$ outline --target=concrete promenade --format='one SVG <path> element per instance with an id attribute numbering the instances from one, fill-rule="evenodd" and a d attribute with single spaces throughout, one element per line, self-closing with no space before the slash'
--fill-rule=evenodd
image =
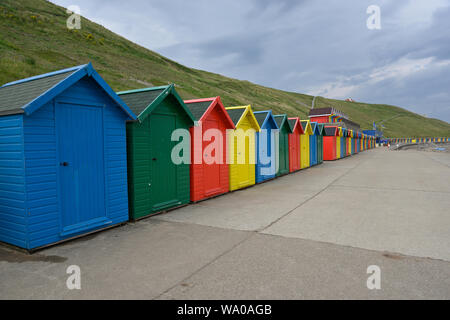
<path id="1" fill-rule="evenodd" d="M 283 177 L 270 182 L 193 205 L 162 215 L 126 225 L 28 255 L 0 245 L 0 299 L 305 299 L 450 299 L 450 153 L 407 151 L 390 151 L 380 148 Z M 81 269 L 81 290 L 68 290 L 66 268 L 77 264 Z M 367 268 L 374 264 L 381 268 L 381 290 L 368 290 L 366 283 L 368 277 Z"/>

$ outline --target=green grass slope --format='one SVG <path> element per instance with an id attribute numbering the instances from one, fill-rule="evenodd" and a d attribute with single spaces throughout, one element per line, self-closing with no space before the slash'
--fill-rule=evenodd
<path id="1" fill-rule="evenodd" d="M 65 9 L 44 0 L 1 0 L 0 5 L 0 84 L 39 74 L 86 63 L 91 61 L 96 69 L 113 88 L 117 91 L 176 83 L 178 91 L 184 99 L 221 96 L 226 106 L 252 104 L 257 110 L 272 109 L 276 113 L 285 113 L 307 119 L 308 108 L 314 100 L 312 96 L 273 89 L 199 70 L 188 68 L 129 41 L 97 24 L 83 18 L 81 30 L 71 31 L 66 28 L 67 15 Z M 395 137 L 414 136 L 450 136 L 450 124 L 436 119 L 428 119 L 400 108 L 391 106 L 360 103 L 350 103 L 342 101 L 319 98 L 316 102 L 316 107 L 333 106 L 347 113 L 353 121 L 360 123 L 363 129 L 370 129 L 373 122 L 399 116 L 385 123 L 387 136 Z"/>

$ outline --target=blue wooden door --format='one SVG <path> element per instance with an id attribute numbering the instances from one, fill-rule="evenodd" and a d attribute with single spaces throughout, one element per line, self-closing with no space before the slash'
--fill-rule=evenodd
<path id="1" fill-rule="evenodd" d="M 257 153 L 256 174 L 256 182 L 259 183 L 264 181 L 275 177 L 276 170 L 275 161 L 275 136 L 272 128 L 268 127 L 264 127 L 261 131 L 257 133 L 257 144 L 256 149 Z"/>
<path id="2" fill-rule="evenodd" d="M 310 165 L 312 166 L 317 165 L 317 136 L 314 134 L 310 136 Z"/>
<path id="3" fill-rule="evenodd" d="M 55 110 L 56 116 L 57 137 L 58 145 L 59 190 L 61 217 L 61 236 L 69 236 L 111 223 L 106 217 L 105 204 L 105 187 L 103 117 L 103 111 L 101 107 L 87 106 L 72 104 L 58 103 Z"/>

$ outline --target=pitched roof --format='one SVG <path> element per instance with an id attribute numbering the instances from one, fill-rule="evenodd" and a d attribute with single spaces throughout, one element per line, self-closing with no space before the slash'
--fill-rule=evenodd
<path id="1" fill-rule="evenodd" d="M 324 128 L 325 136 L 337 136 L 338 134 L 338 128 L 336 127 L 331 127 L 325 126 Z"/>
<path id="2" fill-rule="evenodd" d="M 254 115 L 257 120 L 260 127 L 261 128 L 268 125 L 269 125 L 270 122 L 272 128 L 278 129 L 278 126 L 274 118 L 271 110 L 267 110 L 263 111 L 258 111 L 254 112 Z"/>
<path id="3" fill-rule="evenodd" d="M 163 88 L 160 88 L 152 90 L 142 91 L 131 92 L 127 94 L 119 92 L 118 94 L 121 98 L 130 108 L 138 116 L 150 105 L 165 91 L 166 87 Z"/>
<path id="4" fill-rule="evenodd" d="M 275 115 L 273 116 L 277 124 L 279 129 L 281 129 L 284 125 L 287 128 L 289 133 L 291 133 L 293 132 L 293 128 L 291 126 L 289 122 L 286 114 L 282 114 L 284 115 Z M 295 126 L 295 123 L 294 124 Z"/>
<path id="5" fill-rule="evenodd" d="M 117 93 L 125 102 L 130 108 L 136 114 L 139 121 L 143 121 L 146 117 L 152 113 L 153 111 L 167 96 L 172 95 L 176 99 L 179 104 L 181 108 L 193 123 L 195 121 L 194 117 L 189 109 L 184 102 L 180 97 L 176 91 L 174 84 L 169 84 L 171 85 L 158 87 L 140 89 L 121 92 Z"/>
<path id="6" fill-rule="evenodd" d="M 191 102 L 185 101 L 186 104 L 189 109 L 193 115 L 195 120 L 200 120 L 200 119 L 208 109 L 214 101 L 215 100 L 209 100 L 211 101 Z"/>
<path id="7" fill-rule="evenodd" d="M 319 127 L 317 122 L 310 122 L 311 128 L 314 135 L 320 135 Z"/>
<path id="8" fill-rule="evenodd" d="M 310 121 L 305 120 L 301 120 L 303 121 L 300 121 L 302 128 L 305 134 L 307 134 L 312 135 L 313 133 Z"/>
<path id="9" fill-rule="evenodd" d="M 255 117 L 258 122 L 258 123 L 261 128 L 267 118 L 268 112 L 266 111 L 261 111 L 259 112 L 254 112 Z"/>
<path id="10" fill-rule="evenodd" d="M 27 81 L 16 83 L 18 84 L 7 85 L 0 87 L 0 113 L 4 115 L 13 114 L 24 113 L 22 107 L 28 104 L 71 75 L 77 71 L 70 71 L 53 75 L 52 75 L 34 80 Z"/>
<path id="11" fill-rule="evenodd" d="M 297 116 L 296 118 L 288 118 L 288 120 L 292 129 L 292 131 L 293 133 L 296 129 L 300 131 L 300 134 L 304 134 L 304 132 L 300 122 L 300 120 Z"/>
<path id="12" fill-rule="evenodd" d="M 239 123 L 244 117 L 249 116 L 250 120 L 253 124 L 253 125 L 258 132 L 260 131 L 260 127 L 258 123 L 252 110 L 251 105 L 247 105 L 249 106 L 230 107 L 226 108 L 226 110 L 231 119 L 235 125 L 236 127 L 240 124 Z"/>
<path id="13" fill-rule="evenodd" d="M 246 109 L 244 108 L 240 108 L 232 109 L 226 108 L 227 112 L 235 125 L 237 125 L 242 116 L 245 113 Z"/>
<path id="14" fill-rule="evenodd" d="M 297 123 L 297 120 L 295 119 L 289 118 L 288 121 L 290 126 L 292 130 L 293 132 Z"/>
<path id="15" fill-rule="evenodd" d="M 319 132 L 320 135 L 324 135 L 325 134 L 324 131 L 324 124 L 320 123 L 317 124 Z"/>
<path id="16" fill-rule="evenodd" d="M 218 97 L 201 99 L 189 100 L 184 101 L 186 105 L 189 109 L 193 115 L 196 121 L 204 120 L 215 108 L 218 108 L 219 112 L 223 114 L 224 119 L 223 119 L 226 124 L 226 129 L 235 129 L 235 125 L 227 112 L 219 96 Z"/>
<path id="17" fill-rule="evenodd" d="M 29 115 L 54 98 L 75 83 L 84 77 L 87 76 L 96 81 L 99 86 L 130 116 L 130 118 L 135 119 L 135 115 L 130 110 L 93 68 L 91 63 L 79 66 L 24 79 L 6 84 L 0 87 L 0 115 L 7 115 L 24 113 Z"/>

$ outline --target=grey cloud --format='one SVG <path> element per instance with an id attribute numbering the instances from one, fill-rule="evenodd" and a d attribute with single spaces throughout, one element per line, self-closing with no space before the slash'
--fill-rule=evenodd
<path id="1" fill-rule="evenodd" d="M 411 11 L 416 17 L 401 14 L 405 7 L 418 4 L 415 0 L 403 1 L 387 0 L 379 1 L 382 11 L 382 30 L 374 31 L 366 29 L 367 7 L 373 4 L 372 0 L 337 1 L 287 0 L 274 1 L 270 0 L 231 1 L 207 0 L 186 1 L 180 0 L 153 0 L 149 1 L 129 0 L 125 6 L 122 1 L 78 0 L 84 15 L 95 20 L 101 19 L 102 23 L 114 31 L 185 65 L 255 82 L 267 86 L 304 93 L 314 88 L 336 83 L 355 88 L 351 94 L 353 98 L 362 101 L 386 103 L 402 106 L 421 113 L 431 112 L 432 116 L 450 121 L 448 92 L 450 75 L 448 67 L 436 68 L 438 64 L 450 58 L 450 5 L 436 10 L 429 24 L 409 25 L 422 14 L 416 10 Z M 399 62 L 405 59 L 421 59 L 434 57 L 434 62 L 425 70 L 403 77 L 391 77 L 374 83 L 369 81 L 372 73 L 376 70 Z M 149 24 L 163 28 L 167 34 L 162 37 L 150 34 Z M 53 0 L 66 6 L 72 4 L 73 0 Z M 427 8 L 433 5 L 433 1 L 428 1 Z"/>

